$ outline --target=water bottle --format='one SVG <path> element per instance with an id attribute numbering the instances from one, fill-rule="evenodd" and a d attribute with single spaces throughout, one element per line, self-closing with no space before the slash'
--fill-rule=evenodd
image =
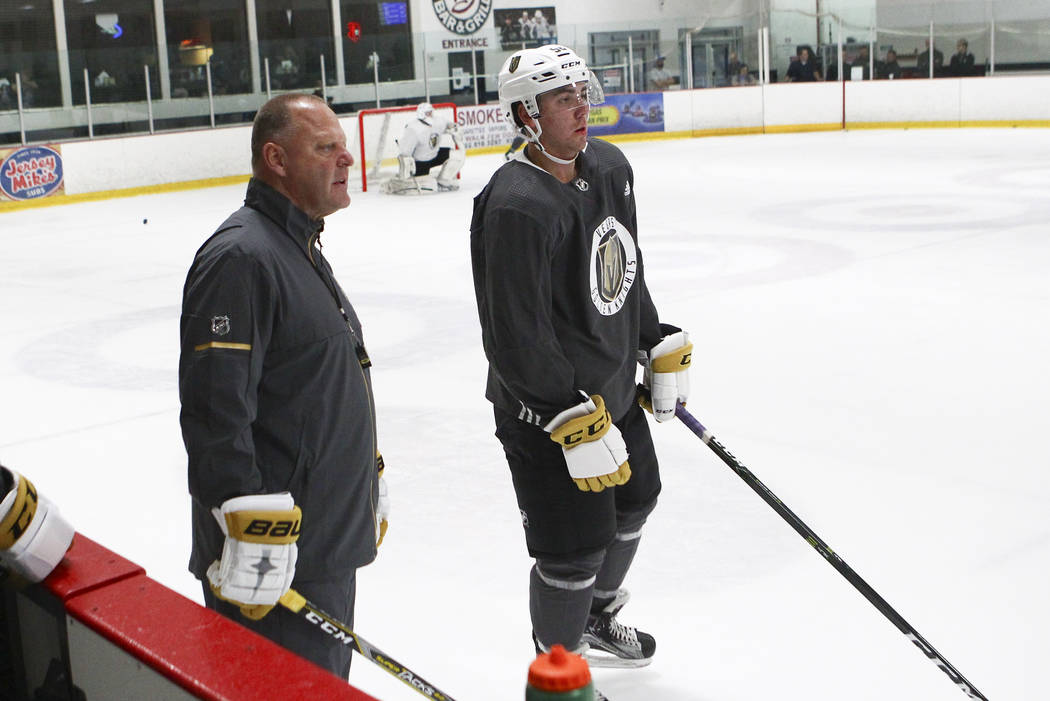
<path id="1" fill-rule="evenodd" d="M 525 701 L 595 701 L 595 692 L 587 662 L 581 656 L 568 652 L 561 644 L 554 644 L 549 653 L 542 654 L 530 665 L 525 697 Z"/>

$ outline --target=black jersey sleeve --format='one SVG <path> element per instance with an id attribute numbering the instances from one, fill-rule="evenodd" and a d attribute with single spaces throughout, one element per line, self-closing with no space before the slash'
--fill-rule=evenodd
<path id="1" fill-rule="evenodd" d="M 552 294 L 551 263 L 561 232 L 552 230 L 549 217 L 546 224 L 517 208 L 499 206 L 486 211 L 474 236 L 475 281 L 485 349 L 491 372 L 499 382 L 522 407 L 531 420 L 542 425 L 560 411 L 579 402 L 573 366 L 557 339 L 552 320 Z"/>

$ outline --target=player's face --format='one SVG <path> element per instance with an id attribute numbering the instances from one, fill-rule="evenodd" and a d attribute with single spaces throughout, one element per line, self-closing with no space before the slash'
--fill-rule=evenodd
<path id="1" fill-rule="evenodd" d="M 292 201 L 312 219 L 319 219 L 349 205 L 350 197 L 347 189 L 349 172 L 353 159 L 346 146 L 346 136 L 334 113 L 322 102 L 308 101 L 295 107 L 294 126 L 288 137 L 280 143 L 285 152 L 284 185 Z"/>
<path id="2" fill-rule="evenodd" d="M 590 100 L 588 83 L 583 82 L 541 94 L 538 101 L 540 115 L 539 122 L 542 129 L 541 140 L 545 148 L 555 156 L 568 159 L 574 158 L 586 146 L 588 117 L 590 109 Z"/>

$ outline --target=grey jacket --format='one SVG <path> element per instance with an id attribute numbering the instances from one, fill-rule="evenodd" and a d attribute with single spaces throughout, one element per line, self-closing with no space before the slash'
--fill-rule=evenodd
<path id="1" fill-rule="evenodd" d="M 193 543 L 189 569 L 202 580 L 210 563 L 221 556 L 223 536 L 210 510 L 233 496 L 289 491 L 303 511 L 296 580 L 340 577 L 376 558 L 375 510 L 377 494 L 375 415 L 367 353 L 363 344 L 360 323 L 316 244 L 324 221 L 312 221 L 282 195 L 258 180 L 250 181 L 244 206 L 228 218 L 197 252 L 184 285 L 179 373 L 182 432 L 188 455 L 189 490 L 192 497 Z"/>

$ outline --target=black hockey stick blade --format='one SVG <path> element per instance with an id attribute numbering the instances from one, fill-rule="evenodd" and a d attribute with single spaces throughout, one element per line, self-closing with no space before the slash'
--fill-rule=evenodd
<path id="1" fill-rule="evenodd" d="M 694 417 L 679 403 L 676 408 L 676 416 L 790 525 L 832 566 L 887 618 L 963 691 L 970 698 L 987 701 L 987 697 L 980 692 L 906 621 L 903 617 L 847 564 L 807 525 L 797 516 L 747 468 L 741 463 Z"/>
<path id="2" fill-rule="evenodd" d="M 442 691 L 422 677 L 361 637 L 337 619 L 317 607 L 293 589 L 289 589 L 280 599 L 280 605 L 301 616 L 337 641 L 347 645 L 352 645 L 354 650 L 426 698 L 438 701 L 455 701 L 454 698 Z"/>

